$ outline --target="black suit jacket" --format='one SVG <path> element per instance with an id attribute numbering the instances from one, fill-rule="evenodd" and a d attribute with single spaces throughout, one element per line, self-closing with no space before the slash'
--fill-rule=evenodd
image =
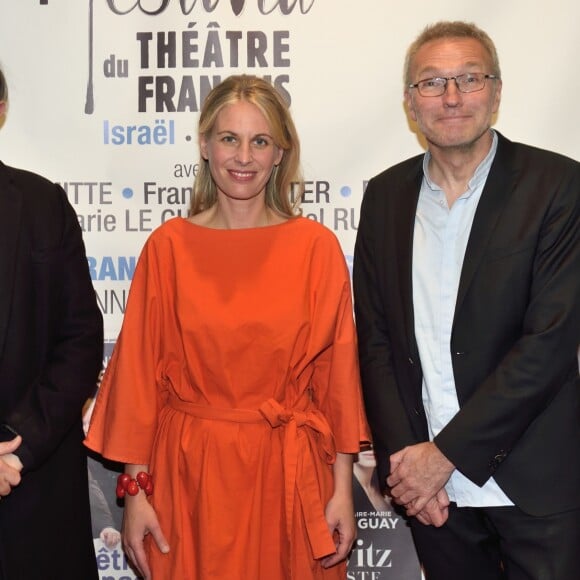
<path id="1" fill-rule="evenodd" d="M 34 174 L 0 164 L 0 371 L 0 423 L 8 425 L 23 437 L 23 444 L 17 452 L 24 465 L 22 482 L 0 501 L 0 578 L 28 580 L 53 577 L 73 580 L 97 578 L 90 522 L 86 460 L 82 442 L 81 408 L 84 402 L 94 391 L 102 360 L 102 319 L 91 283 L 81 233 L 75 213 L 61 188 Z"/>
<path id="2" fill-rule="evenodd" d="M 476 212 L 461 273 L 451 339 L 452 362 L 460 410 L 434 441 L 463 474 L 481 487 L 492 475 L 512 501 L 526 512 L 538 516 L 580 507 L 580 390 L 577 355 L 580 332 L 579 292 L 580 270 L 579 218 L 580 164 L 563 156 L 509 141 L 499 134 L 498 148 Z M 427 424 L 421 398 L 422 374 L 414 330 L 412 295 L 412 245 L 415 214 L 422 177 L 422 154 L 389 169 L 369 181 L 363 202 L 354 258 L 354 286 L 361 369 L 367 413 L 377 451 L 381 482 L 389 472 L 388 455 L 407 445 L 428 440 Z"/>

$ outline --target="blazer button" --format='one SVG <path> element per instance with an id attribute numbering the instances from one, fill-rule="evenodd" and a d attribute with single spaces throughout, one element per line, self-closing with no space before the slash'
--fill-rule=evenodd
<path id="1" fill-rule="evenodd" d="M 412 365 L 416 364 L 414 362 L 414 361 L 411 357 L 408 357 L 408 362 Z"/>
<path id="2" fill-rule="evenodd" d="M 492 471 L 494 471 L 498 468 L 500 464 L 507 456 L 507 452 L 503 450 L 500 450 L 489 463 L 489 466 Z"/>
<path id="3" fill-rule="evenodd" d="M 498 462 L 499 462 L 503 461 L 506 457 L 507 456 L 507 452 L 503 450 L 501 450 L 495 457 L 494 459 Z"/>

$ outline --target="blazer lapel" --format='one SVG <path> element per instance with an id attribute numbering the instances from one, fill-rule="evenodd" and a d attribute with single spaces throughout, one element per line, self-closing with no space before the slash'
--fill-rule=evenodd
<path id="1" fill-rule="evenodd" d="M 408 178 L 403 185 L 402 194 L 397 200 L 398 205 L 396 209 L 399 217 L 396 223 L 396 237 L 397 241 L 396 258 L 398 262 L 398 268 L 400 275 L 401 297 L 403 308 L 404 325 L 407 333 L 409 349 L 413 358 L 418 359 L 418 353 L 415 336 L 414 327 L 412 276 L 412 260 L 414 227 L 416 210 L 421 186 L 423 156 L 420 156 L 410 169 Z"/>
<path id="2" fill-rule="evenodd" d="M 21 198 L 11 180 L 6 166 L 0 162 L 0 234 L 1 238 L 0 249 L 0 357 L 4 349 L 11 305 L 15 274 L 15 269 L 17 257 L 18 240 L 22 215 L 22 207 Z"/>
<path id="3" fill-rule="evenodd" d="M 462 268 L 455 311 L 456 315 L 460 310 L 463 301 L 475 274 L 487 250 L 488 245 L 495 228 L 496 223 L 504 208 L 514 182 L 513 177 L 514 173 L 513 164 L 511 160 L 511 143 L 498 133 L 499 140 L 497 152 L 485 185 L 477 208 L 467 246 Z"/>

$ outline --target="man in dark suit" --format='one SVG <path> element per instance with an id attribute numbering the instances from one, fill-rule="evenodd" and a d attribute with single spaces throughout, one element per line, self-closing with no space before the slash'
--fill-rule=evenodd
<path id="1" fill-rule="evenodd" d="M 382 481 L 410 516 L 416 546 L 429 580 L 570 580 L 580 577 L 580 388 L 578 374 L 580 249 L 579 238 L 580 163 L 556 154 L 509 141 L 490 127 L 499 106 L 502 84 L 496 49 L 487 34 L 473 25 L 461 22 L 441 22 L 426 28 L 409 49 L 406 65 L 405 101 L 409 114 L 428 144 L 427 152 L 388 169 L 369 182 L 363 202 L 354 259 L 354 290 L 364 394 Z"/>
<path id="2" fill-rule="evenodd" d="M 91 531 L 86 463 L 81 416 L 84 401 L 93 393 L 102 361 L 102 319 L 90 278 L 79 224 L 62 188 L 33 173 L 8 167 L 0 163 L 0 372 L 0 564 L 0 579 L 5 580 L 36 580 L 43 579 L 90 580 L 98 578 Z M 4 119 L 7 100 L 6 84 L 0 70 L 0 122 Z"/>

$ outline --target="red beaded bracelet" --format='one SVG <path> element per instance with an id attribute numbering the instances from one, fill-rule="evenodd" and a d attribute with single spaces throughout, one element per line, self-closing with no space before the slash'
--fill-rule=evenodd
<path id="1" fill-rule="evenodd" d="M 146 495 L 149 496 L 153 493 L 153 485 L 152 476 L 148 473 L 141 471 L 136 476 L 136 478 L 132 478 L 129 474 L 125 473 L 119 475 L 117 481 L 116 494 L 117 498 L 122 499 L 127 494 L 134 496 L 138 494 L 140 489 L 143 489 Z"/>

